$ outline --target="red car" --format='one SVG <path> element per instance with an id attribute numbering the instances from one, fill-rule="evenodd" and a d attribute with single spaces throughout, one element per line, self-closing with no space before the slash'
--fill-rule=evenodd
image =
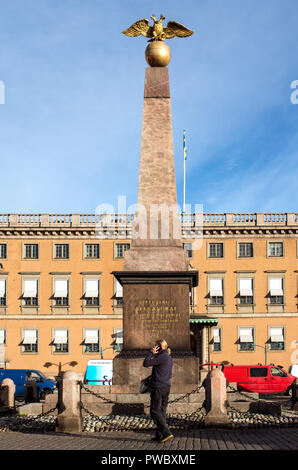
<path id="1" fill-rule="evenodd" d="M 261 393 L 273 393 L 290 392 L 290 388 L 295 379 L 295 377 L 287 373 L 281 366 L 269 365 L 236 365 L 208 364 L 202 364 L 205 365 L 213 365 L 220 366 L 226 378 L 228 383 L 237 383 L 238 390 L 243 391 Z"/>

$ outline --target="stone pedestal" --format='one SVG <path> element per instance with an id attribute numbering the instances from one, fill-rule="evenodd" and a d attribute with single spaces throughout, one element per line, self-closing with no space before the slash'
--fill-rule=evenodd
<path id="1" fill-rule="evenodd" d="M 128 271 L 112 273 L 123 286 L 123 351 L 114 359 L 113 374 L 113 384 L 137 384 L 151 372 L 143 368 L 143 361 L 146 354 L 159 338 L 165 338 L 172 351 L 173 365 L 173 373 L 172 384 L 197 384 L 199 379 L 198 361 L 190 347 L 189 310 L 189 291 L 192 285 L 197 285 L 197 272 L 188 271 L 184 272 L 175 271 L 163 272 L 136 272 Z"/>
<path id="2" fill-rule="evenodd" d="M 62 378 L 59 382 L 58 395 L 58 408 L 59 412 L 57 419 L 56 432 L 76 433 L 82 431 L 82 420 L 80 404 L 80 390 L 78 374 L 72 371 L 67 371 L 62 374 Z"/>
<path id="3" fill-rule="evenodd" d="M 226 386 L 226 380 L 223 372 L 218 369 L 214 369 L 209 372 L 205 380 L 206 396 L 206 407 L 207 415 L 205 421 L 205 427 L 218 426 L 226 426 L 228 423 L 227 410 L 226 399 L 227 401 Z"/>
<path id="4" fill-rule="evenodd" d="M 15 407 L 15 385 L 12 379 L 6 378 L 1 382 L 0 397 L 0 406 L 2 406 L 14 409 Z"/>
<path id="5" fill-rule="evenodd" d="M 38 400 L 39 391 L 37 383 L 35 381 L 31 380 L 32 381 L 27 381 L 24 391 L 24 399 L 25 403 L 30 403 L 37 402 Z"/>

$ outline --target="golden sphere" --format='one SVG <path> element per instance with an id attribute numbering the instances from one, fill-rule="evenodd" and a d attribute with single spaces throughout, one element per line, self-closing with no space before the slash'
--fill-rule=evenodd
<path id="1" fill-rule="evenodd" d="M 171 57 L 170 49 L 169 48 L 167 44 L 162 41 L 156 40 L 158 41 L 151 42 L 147 47 L 145 51 L 145 57 L 148 64 L 152 67 L 164 67 L 168 65 L 170 61 Z"/>

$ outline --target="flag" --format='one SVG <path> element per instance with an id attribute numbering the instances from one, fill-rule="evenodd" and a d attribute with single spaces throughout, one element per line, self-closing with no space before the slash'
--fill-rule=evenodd
<path id="1" fill-rule="evenodd" d="M 184 156 L 184 160 L 188 159 L 187 158 L 186 143 L 185 131 L 184 130 L 183 139 L 183 144 Z"/>

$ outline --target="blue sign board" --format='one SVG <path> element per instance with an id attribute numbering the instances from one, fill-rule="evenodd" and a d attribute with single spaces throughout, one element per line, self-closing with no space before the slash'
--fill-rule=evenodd
<path id="1" fill-rule="evenodd" d="M 113 360 L 101 360 L 89 360 L 87 366 L 85 377 L 85 383 L 92 385 L 112 385 L 113 369 Z"/>

